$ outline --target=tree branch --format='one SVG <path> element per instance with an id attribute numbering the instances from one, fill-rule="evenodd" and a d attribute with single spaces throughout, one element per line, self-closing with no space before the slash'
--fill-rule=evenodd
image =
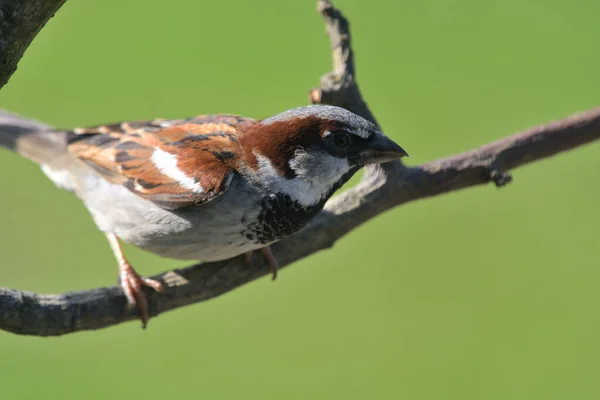
<path id="1" fill-rule="evenodd" d="M 64 3 L 66 0 L 0 0 L 0 88 L 2 88 L 8 81 L 17 68 L 17 64 L 34 38 L 47 22 Z"/>
<path id="2" fill-rule="evenodd" d="M 502 187 L 510 181 L 509 170 L 568 150 L 600 138 L 600 112 L 599 108 L 517 134 L 467 152 L 414 167 L 407 167 L 398 162 L 394 162 L 368 168 L 362 181 L 355 187 L 331 199 L 323 210 L 306 228 L 289 238 L 275 244 L 273 250 L 282 267 L 332 245 L 351 230 L 386 210 L 411 201 L 490 182 Z M 135 311 L 128 308 L 126 300 L 120 288 L 114 286 L 60 295 L 44 295 L 9 289 L 0 289 L 0 329 L 20 334 L 46 336 L 107 327 L 138 318 Z M 165 294 L 147 292 L 151 316 L 184 306 L 213 298 L 243 285 L 268 273 L 266 263 L 260 254 L 256 254 L 249 266 L 241 257 L 220 262 L 201 264 L 178 270 L 169 271 L 156 277 L 165 283 Z M 362 97 L 354 79 L 355 71 L 352 54 L 348 22 L 329 1 L 320 0 L 317 8 L 323 16 L 332 45 L 334 71 L 323 77 L 320 88 L 311 90 L 310 101 L 333 104 L 345 107 L 371 120 L 375 119 Z"/>

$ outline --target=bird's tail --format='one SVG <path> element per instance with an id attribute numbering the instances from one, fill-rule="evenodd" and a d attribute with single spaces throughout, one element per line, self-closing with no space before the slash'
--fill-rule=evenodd
<path id="1" fill-rule="evenodd" d="M 0 110 L 0 146 L 13 151 L 41 165 L 52 165 L 55 160 L 66 153 L 66 132 L 55 131 L 49 126 L 43 123 L 30 119 L 2 110 Z"/>
<path id="2" fill-rule="evenodd" d="M 67 150 L 67 133 L 54 130 L 49 126 L 43 123 L 2 110 L 0 110 L 0 146 L 16 152 L 22 156 L 35 162 L 41 166 L 43 171 L 57 186 L 70 191 L 74 191 L 73 170 L 77 163 L 74 158 Z"/>

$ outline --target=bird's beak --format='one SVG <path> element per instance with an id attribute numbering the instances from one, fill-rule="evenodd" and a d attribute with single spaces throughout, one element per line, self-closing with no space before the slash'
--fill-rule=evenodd
<path id="1" fill-rule="evenodd" d="M 361 153 L 361 159 L 364 164 L 372 164 L 383 163 L 408 156 L 408 153 L 401 147 L 382 133 L 377 133 L 367 140 L 367 149 Z"/>

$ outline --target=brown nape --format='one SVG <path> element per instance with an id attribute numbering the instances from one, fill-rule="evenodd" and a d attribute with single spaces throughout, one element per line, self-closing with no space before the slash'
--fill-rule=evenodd
<path id="1" fill-rule="evenodd" d="M 295 172 L 288 166 L 297 148 L 308 148 L 318 146 L 322 143 L 322 136 L 325 132 L 338 130 L 343 128 L 335 121 L 325 120 L 315 116 L 308 116 L 301 118 L 297 118 L 265 124 L 259 122 L 246 125 L 239 137 L 241 147 L 246 150 L 244 154 L 244 161 L 246 165 L 254 169 L 258 169 L 258 163 L 253 151 L 270 159 L 274 167 L 282 176 L 291 179 L 295 177 Z"/>

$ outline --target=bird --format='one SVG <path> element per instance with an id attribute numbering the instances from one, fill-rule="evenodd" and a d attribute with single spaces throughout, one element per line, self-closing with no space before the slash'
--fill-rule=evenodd
<path id="1" fill-rule="evenodd" d="M 143 328 L 149 321 L 148 303 L 142 287 L 149 287 L 158 292 L 164 291 L 162 282 L 139 275 L 123 254 L 122 241 L 163 257 L 207 262 L 227 259 L 261 250 L 267 260 L 271 273 L 276 277 L 277 261 L 268 246 L 302 229 L 323 207 L 327 200 L 363 166 L 392 161 L 408 155 L 404 149 L 381 132 L 375 124 L 343 108 L 326 105 L 311 105 L 291 109 L 261 120 L 230 114 L 201 115 L 183 119 L 161 119 L 117 123 L 69 130 L 53 129 L 8 112 L 0 112 L 0 145 L 38 163 L 43 171 L 58 187 L 74 193 L 89 211 L 99 230 L 105 234 L 119 267 L 119 281 L 130 306 L 136 306 Z"/>

